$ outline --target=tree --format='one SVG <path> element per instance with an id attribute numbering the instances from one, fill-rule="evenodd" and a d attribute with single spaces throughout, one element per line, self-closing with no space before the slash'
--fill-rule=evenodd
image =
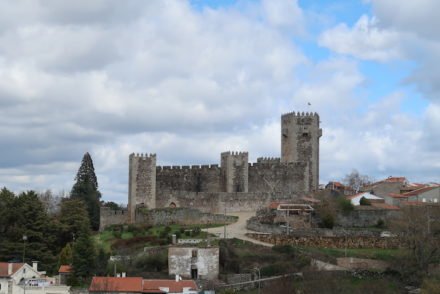
<path id="1" fill-rule="evenodd" d="M 407 278 L 417 278 L 419 283 L 423 275 L 426 275 L 430 264 L 437 263 L 440 258 L 440 206 L 436 205 L 427 204 L 422 206 L 408 206 L 401 209 L 401 216 L 395 219 L 391 223 L 392 230 L 398 233 L 401 239 L 401 243 L 405 245 L 409 250 L 407 255 L 401 262 L 404 266 L 400 263 L 399 268 Z"/>
<path id="2" fill-rule="evenodd" d="M 59 219 L 62 226 L 62 236 L 61 236 L 63 244 L 74 241 L 75 236 L 78 236 L 80 231 L 90 226 L 90 223 L 88 214 L 87 209 L 82 199 L 63 199 L 61 204 L 60 213 L 60 217 Z"/>
<path id="3" fill-rule="evenodd" d="M 72 263 L 72 247 L 69 242 L 62 250 L 60 253 L 59 260 L 59 265 L 71 265 Z"/>
<path id="4" fill-rule="evenodd" d="M 352 189 L 357 193 L 360 189 L 363 186 L 371 184 L 374 180 L 367 175 L 363 175 L 359 173 L 356 169 L 353 169 L 351 173 L 345 176 L 344 181 L 343 179 L 344 184 Z"/>
<path id="5" fill-rule="evenodd" d="M 75 183 L 73 187 L 72 186 L 71 197 L 73 199 L 79 199 L 83 200 L 86 205 L 90 221 L 91 228 L 94 230 L 99 230 L 100 214 L 100 200 L 101 195 L 98 189 L 98 184 L 94 169 L 93 162 L 91 157 L 88 152 L 84 154 L 81 165 L 79 169 L 75 178 Z"/>
<path id="6" fill-rule="evenodd" d="M 87 279 L 93 275 L 95 271 L 96 259 L 96 253 L 94 243 L 91 237 L 90 229 L 88 228 L 82 228 L 78 235 L 78 237 L 75 241 L 73 246 L 72 255 L 72 262 L 73 274 L 80 284 L 83 284 L 87 282 Z"/>
<path id="7" fill-rule="evenodd" d="M 53 195 L 52 191 L 48 189 L 49 190 L 43 191 L 45 192 L 38 193 L 38 197 L 41 202 L 42 202 L 45 209 L 48 215 L 52 215 L 57 213 L 59 210 L 59 206 L 61 199 L 61 197 Z"/>

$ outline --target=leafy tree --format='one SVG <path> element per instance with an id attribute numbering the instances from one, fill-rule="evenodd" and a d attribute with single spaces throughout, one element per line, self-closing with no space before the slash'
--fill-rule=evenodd
<path id="1" fill-rule="evenodd" d="M 59 265 L 71 265 L 72 263 L 72 247 L 69 242 L 62 250 L 60 253 L 59 260 Z"/>
<path id="2" fill-rule="evenodd" d="M 107 273 L 108 264 L 109 256 L 104 250 L 103 248 L 100 248 L 97 256 L 96 263 L 96 274 L 99 276 L 105 276 Z"/>
<path id="3" fill-rule="evenodd" d="M 100 212 L 100 200 L 101 195 L 98 189 L 98 184 L 94 169 L 93 162 L 91 157 L 89 153 L 85 153 L 83 157 L 81 165 L 79 169 L 75 178 L 75 183 L 72 189 L 71 194 L 71 198 L 75 199 L 79 199 L 83 200 L 86 205 L 90 221 L 91 228 L 94 230 L 99 230 Z"/>
<path id="4" fill-rule="evenodd" d="M 84 203 L 81 199 L 63 199 L 61 204 L 60 213 L 60 217 L 59 219 L 62 226 L 62 243 L 72 242 L 76 236 L 78 236 L 80 231 L 90 226 L 89 218 L 88 214 L 87 209 Z"/>
<path id="5" fill-rule="evenodd" d="M 73 274 L 78 282 L 81 284 L 85 284 L 89 278 L 94 274 L 96 267 L 96 253 L 94 243 L 91 237 L 90 228 L 82 228 L 78 235 L 78 237 L 75 241 L 73 246 L 72 259 Z"/>
<path id="6" fill-rule="evenodd" d="M 102 206 L 107 207 L 108 207 L 113 210 L 120 210 L 122 209 L 121 206 L 116 203 L 112 201 L 107 201 L 109 202 L 104 202 L 103 201 Z"/>
<path id="7" fill-rule="evenodd" d="M 41 266 L 49 272 L 54 272 L 56 269 L 58 252 L 60 248 L 57 239 L 57 235 L 59 227 L 55 221 L 47 215 L 43 205 L 34 191 L 30 191 L 22 193 L 17 197 L 11 192 L 6 189 L 2 189 L 0 193 L 0 216 L 1 220 L 0 231 L 0 260 L 14 260 L 21 261 L 23 258 L 23 251 L 25 243 L 26 245 L 26 252 L 25 257 L 26 261 L 37 260 L 41 261 Z M 23 237 L 26 234 L 27 238 L 24 244 Z"/>
<path id="8" fill-rule="evenodd" d="M 337 200 L 338 206 L 339 204 L 339 208 L 342 212 L 342 213 L 346 215 L 350 213 L 350 212 L 354 210 L 354 207 L 350 200 L 349 200 L 344 197 L 339 197 Z"/>

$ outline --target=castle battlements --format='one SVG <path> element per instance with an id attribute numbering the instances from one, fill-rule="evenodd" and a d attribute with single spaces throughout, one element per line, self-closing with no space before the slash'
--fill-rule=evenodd
<path id="1" fill-rule="evenodd" d="M 294 112 L 290 112 L 282 114 L 282 118 L 284 118 L 286 116 L 303 117 L 315 117 L 320 116 L 315 112 L 298 112 L 292 111 Z"/>
<path id="2" fill-rule="evenodd" d="M 151 154 L 145 153 L 146 154 L 140 153 L 134 153 L 130 154 L 129 158 L 143 159 L 156 158 L 156 154 L 154 153 L 149 153 Z"/>
<path id="3" fill-rule="evenodd" d="M 279 157 L 260 157 L 258 158 L 257 159 L 257 163 L 279 163 L 281 162 L 281 158 Z"/>
<path id="4" fill-rule="evenodd" d="M 140 206 L 149 208 L 176 207 L 190 207 L 213 211 L 222 207 L 247 210 L 263 203 L 258 199 L 276 199 L 280 197 L 294 197 L 308 193 L 318 188 L 319 178 L 319 139 L 323 133 L 319 126 L 319 115 L 315 112 L 292 112 L 281 115 L 281 157 L 259 157 L 255 163 L 249 163 L 249 153 L 245 151 L 227 151 L 220 154 L 220 164 L 156 166 L 156 153 L 132 153 L 129 157 L 129 218 L 131 222 L 135 221 L 135 209 Z M 105 212 L 113 215 L 115 212 Z"/>

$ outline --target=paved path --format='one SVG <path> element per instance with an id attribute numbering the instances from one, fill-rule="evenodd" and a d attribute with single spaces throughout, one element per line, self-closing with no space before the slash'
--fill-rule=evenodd
<path id="1" fill-rule="evenodd" d="M 272 247 L 273 245 L 268 243 L 262 242 L 245 236 L 245 234 L 252 231 L 246 229 L 246 221 L 253 216 L 255 216 L 255 212 L 237 212 L 235 213 L 228 213 L 228 215 L 237 216 L 239 217 L 237 222 L 226 226 L 226 238 L 235 238 L 251 242 L 255 244 L 264 245 L 262 246 Z M 215 228 L 204 229 L 204 231 L 214 234 L 220 237 L 220 238 L 224 238 L 224 227 L 219 227 Z"/>

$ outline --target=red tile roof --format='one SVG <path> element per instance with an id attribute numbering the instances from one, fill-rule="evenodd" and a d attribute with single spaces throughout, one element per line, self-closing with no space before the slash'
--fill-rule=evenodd
<path id="1" fill-rule="evenodd" d="M 407 181 L 408 180 L 404 177 L 388 177 L 388 178 L 380 182 L 387 182 L 391 183 L 402 182 L 402 183 Z"/>
<path id="2" fill-rule="evenodd" d="M 8 275 L 8 269 L 9 263 L 5 262 L 0 262 L 0 277 L 7 277 L 11 275 Z M 12 274 L 13 274 L 19 270 L 24 264 L 25 263 L 12 263 Z"/>
<path id="3" fill-rule="evenodd" d="M 143 282 L 141 277 L 93 277 L 92 281 L 89 288 L 89 292 L 120 292 L 139 293 L 143 293 Z"/>
<path id="4" fill-rule="evenodd" d="M 436 188 L 439 188 L 440 186 L 433 186 L 429 187 L 424 187 L 419 189 L 404 193 L 401 195 L 410 196 L 416 196 L 422 193 L 432 190 Z"/>
<path id="5" fill-rule="evenodd" d="M 59 269 L 59 273 L 71 273 L 72 271 L 72 267 L 69 265 L 61 265 Z"/>
<path id="6" fill-rule="evenodd" d="M 196 284 L 193 280 L 182 280 L 177 282 L 174 280 L 144 280 L 143 289 L 144 293 L 152 293 L 156 292 L 161 288 L 169 288 L 169 292 L 174 293 L 178 293 L 183 292 L 183 288 L 189 288 L 192 290 L 197 290 L 198 288 Z"/>

